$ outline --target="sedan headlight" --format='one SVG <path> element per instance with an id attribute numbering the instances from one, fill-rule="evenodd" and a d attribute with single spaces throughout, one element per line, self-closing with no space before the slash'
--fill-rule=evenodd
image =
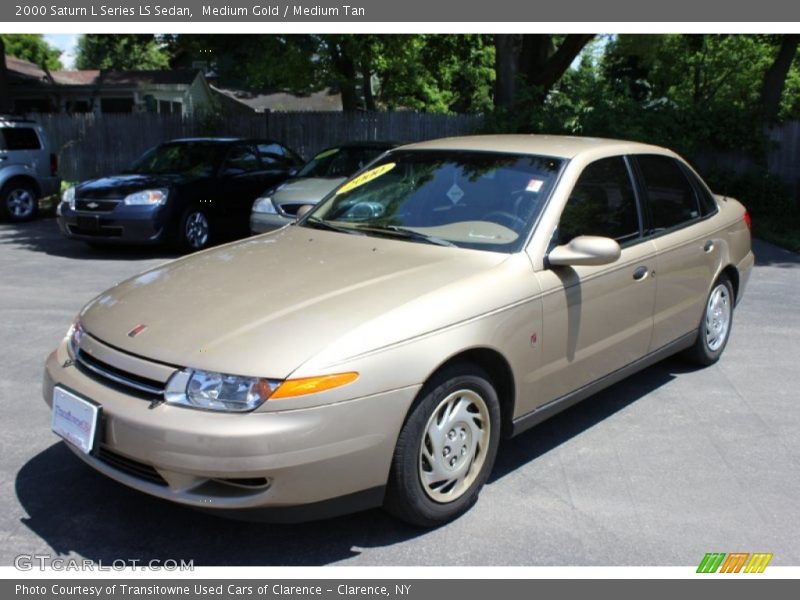
<path id="1" fill-rule="evenodd" d="M 78 319 L 76 319 L 72 324 L 69 329 L 66 336 L 68 349 L 73 359 L 77 358 L 80 345 L 84 332 L 84 331 Z"/>
<path id="2" fill-rule="evenodd" d="M 75 186 L 68 188 L 62 193 L 62 202 L 67 204 L 71 210 L 75 210 Z"/>
<path id="3" fill-rule="evenodd" d="M 263 378 L 239 376 L 192 369 L 184 369 L 175 373 L 167 383 L 164 394 L 167 403 L 201 409 L 228 412 L 246 412 L 256 409 L 268 399 L 284 399 L 323 392 L 347 385 L 358 379 L 359 373 L 350 372 L 295 379 L 279 380 Z"/>
<path id="4" fill-rule="evenodd" d="M 165 391 L 165 399 L 168 403 L 209 410 L 235 412 L 251 411 L 261 405 L 279 385 L 280 382 L 263 378 L 245 377 L 206 371 L 186 369 L 175 373 L 168 382 Z"/>
<path id="5" fill-rule="evenodd" d="M 258 213 L 277 214 L 277 211 L 272 201 L 272 197 L 267 196 L 256 198 L 252 207 L 252 212 Z"/>
<path id="6" fill-rule="evenodd" d="M 168 190 L 162 189 L 155 189 L 151 190 L 146 190 L 133 193 L 125 197 L 123 201 L 125 205 L 143 205 L 148 206 L 165 204 L 168 196 Z"/>

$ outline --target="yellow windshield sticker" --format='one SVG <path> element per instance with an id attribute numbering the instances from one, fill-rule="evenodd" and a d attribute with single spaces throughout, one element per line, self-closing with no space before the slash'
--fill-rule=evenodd
<path id="1" fill-rule="evenodd" d="M 396 166 L 396 163 L 386 163 L 365 172 L 346 183 L 336 191 L 337 195 L 348 192 L 365 184 L 388 172 Z"/>
<path id="2" fill-rule="evenodd" d="M 314 156 L 313 160 L 319 160 L 326 157 L 330 156 L 339 152 L 340 148 L 331 148 L 320 153 L 315 156 Z"/>

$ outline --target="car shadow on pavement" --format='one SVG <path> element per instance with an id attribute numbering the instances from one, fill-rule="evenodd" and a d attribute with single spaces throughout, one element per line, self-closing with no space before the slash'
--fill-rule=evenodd
<path id="1" fill-rule="evenodd" d="M 556 448 L 560 445 L 587 430 L 674 379 L 679 374 L 695 370 L 699 368 L 677 356 L 660 362 L 613 385 L 595 394 L 525 432 L 501 444 L 492 474 L 489 480 L 490 485 L 523 465 Z"/>
<path id="2" fill-rule="evenodd" d="M 192 560 L 195 566 L 325 565 L 356 556 L 365 548 L 380 548 L 412 539 L 428 532 L 399 522 L 377 509 L 317 522 L 283 525 L 234 521 L 202 513 L 134 491 L 95 472 L 83 463 L 62 443 L 56 443 L 27 462 L 16 477 L 16 495 L 28 516 L 22 522 L 59 555 L 77 555 L 105 564 L 121 559 L 145 564 L 152 560 Z M 619 383 L 502 445 L 490 483 L 497 482 L 500 478 L 591 427 L 673 379 L 677 373 L 692 368 L 677 359 L 669 359 Z"/>
<path id="3" fill-rule="evenodd" d="M 0 245 L 16 245 L 29 250 L 55 256 L 74 259 L 109 260 L 130 260 L 164 258 L 174 258 L 180 255 L 168 246 L 116 246 L 112 245 L 92 247 L 81 241 L 70 239 L 61 234 L 54 218 L 41 218 L 34 221 L 22 223 L 0 223 Z"/>
<path id="4" fill-rule="evenodd" d="M 787 268 L 800 267 L 800 254 L 785 249 L 780 247 L 758 239 L 753 239 L 752 244 L 757 266 L 770 266 L 782 268 Z"/>
<path id="5" fill-rule="evenodd" d="M 360 554 L 360 548 L 384 547 L 410 539 L 426 532 L 399 522 L 377 509 L 322 521 L 296 524 L 273 524 L 236 521 L 203 513 L 140 493 L 101 475 L 83 463 L 60 441 L 26 462 L 16 477 L 16 492 L 19 502 L 28 516 L 21 521 L 59 555 L 77 555 L 109 566 L 116 560 L 138 561 L 139 566 L 153 560 L 193 561 L 194 566 L 314 566 L 334 563 Z"/>

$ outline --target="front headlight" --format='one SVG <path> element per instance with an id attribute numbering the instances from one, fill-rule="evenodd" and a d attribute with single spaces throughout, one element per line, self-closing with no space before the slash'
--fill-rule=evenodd
<path id="1" fill-rule="evenodd" d="M 347 385 L 358 379 L 359 373 L 349 372 L 302 378 L 282 380 L 239 376 L 199 370 L 185 369 L 175 373 L 167 383 L 164 394 L 167 403 L 201 409 L 228 412 L 246 412 L 256 409 L 268 399 L 282 399 L 308 395 L 323 392 Z"/>
<path id="2" fill-rule="evenodd" d="M 75 210 L 75 186 L 68 188 L 62 193 L 62 202 L 68 204 L 71 210 Z"/>
<path id="3" fill-rule="evenodd" d="M 84 332 L 83 328 L 77 318 L 72 324 L 69 329 L 66 336 L 68 349 L 73 359 L 77 358 L 80 345 Z"/>
<path id="4" fill-rule="evenodd" d="M 156 205 L 162 205 L 166 202 L 168 195 L 168 190 L 162 189 L 153 189 L 133 193 L 125 197 L 123 201 L 125 205 L 145 205 L 149 206 Z"/>
<path id="5" fill-rule="evenodd" d="M 272 201 L 272 197 L 266 196 L 264 197 L 260 197 L 255 200 L 252 208 L 252 212 L 258 213 L 277 214 L 277 211 Z"/>
<path id="6" fill-rule="evenodd" d="M 168 403 L 209 410 L 235 412 L 243 412 L 253 410 L 262 404 L 278 386 L 279 382 L 263 378 L 247 377 L 197 370 L 183 370 L 174 374 L 167 383 L 164 400 Z"/>

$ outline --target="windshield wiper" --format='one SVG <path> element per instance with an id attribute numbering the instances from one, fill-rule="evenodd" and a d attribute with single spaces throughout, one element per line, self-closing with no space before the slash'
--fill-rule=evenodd
<path id="1" fill-rule="evenodd" d="M 369 226 L 358 226 L 359 230 L 381 234 L 386 234 L 440 246 L 454 247 L 458 247 L 451 242 L 437 237 L 428 235 L 415 230 L 393 225 L 371 225 Z"/>
<path id="2" fill-rule="evenodd" d="M 355 235 L 364 235 L 363 233 L 351 228 L 339 226 L 333 224 L 327 221 L 325 221 L 316 217 L 308 217 L 302 224 L 315 228 Z"/>

